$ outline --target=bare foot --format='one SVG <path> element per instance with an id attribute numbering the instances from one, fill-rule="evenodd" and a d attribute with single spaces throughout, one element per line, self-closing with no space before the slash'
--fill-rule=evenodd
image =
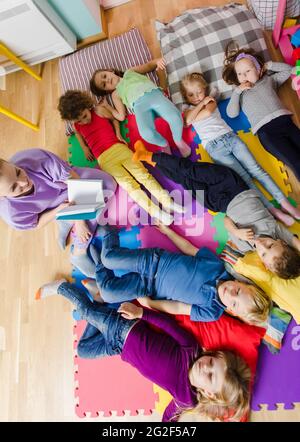
<path id="1" fill-rule="evenodd" d="M 81 281 L 81 282 L 88 291 L 92 296 L 95 302 L 103 303 L 104 302 L 102 298 L 101 297 L 99 289 L 95 280 L 91 279 L 85 279 Z"/>

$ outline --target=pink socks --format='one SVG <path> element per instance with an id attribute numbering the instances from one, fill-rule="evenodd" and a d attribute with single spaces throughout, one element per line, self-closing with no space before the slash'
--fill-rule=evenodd
<path id="1" fill-rule="evenodd" d="M 283 209 L 287 212 L 294 218 L 298 220 L 300 220 L 300 210 L 292 205 L 287 199 L 283 200 L 281 203 L 282 210 Z"/>
<path id="2" fill-rule="evenodd" d="M 287 226 L 289 226 L 293 225 L 295 221 L 293 217 L 283 212 L 279 209 L 272 207 L 274 208 L 270 208 L 269 210 L 275 218 L 276 218 L 280 221 Z"/>

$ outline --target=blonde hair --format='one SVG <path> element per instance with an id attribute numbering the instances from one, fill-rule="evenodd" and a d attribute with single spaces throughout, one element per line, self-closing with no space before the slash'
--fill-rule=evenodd
<path id="1" fill-rule="evenodd" d="M 250 288 L 253 294 L 253 306 L 251 310 L 241 318 L 246 322 L 250 324 L 257 325 L 263 325 L 266 321 L 270 312 L 272 305 L 272 301 L 270 297 L 261 289 L 254 284 L 250 284 L 244 283 L 246 285 Z"/>
<path id="2" fill-rule="evenodd" d="M 231 351 L 207 351 L 202 353 L 201 357 L 206 355 L 224 359 L 226 365 L 225 378 L 221 391 L 212 397 L 208 395 L 201 389 L 197 389 L 197 405 L 192 408 L 179 408 L 178 413 L 174 416 L 181 420 L 187 419 L 192 416 L 194 420 L 197 418 L 202 421 L 238 421 L 249 412 L 251 372 L 249 367 L 243 359 Z"/>
<path id="3" fill-rule="evenodd" d="M 197 72 L 196 72 L 185 75 L 180 82 L 180 90 L 183 97 L 187 102 L 187 99 L 185 83 L 190 83 L 194 82 L 199 84 L 207 93 L 208 84 L 202 74 Z"/>

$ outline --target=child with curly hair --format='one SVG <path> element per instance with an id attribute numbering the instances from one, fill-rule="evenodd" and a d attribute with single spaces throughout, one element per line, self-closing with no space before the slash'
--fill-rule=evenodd
<path id="1" fill-rule="evenodd" d="M 119 123 L 113 116 L 110 111 L 101 105 L 94 105 L 94 101 L 89 94 L 81 91 L 68 90 L 64 95 L 60 97 L 58 108 L 60 112 L 62 119 L 73 121 L 76 135 L 83 150 L 86 156 L 90 160 L 96 158 L 102 170 L 112 175 L 120 186 L 126 190 L 132 199 L 138 203 L 141 207 L 153 217 L 159 219 L 165 224 L 170 224 L 173 220 L 173 216 L 168 212 L 173 211 L 183 213 L 184 209 L 173 201 L 169 195 L 148 171 L 140 162 L 136 163 L 132 161 L 132 152 L 125 143 L 120 133 Z M 161 210 L 146 194 L 141 188 L 140 183 L 148 190 L 167 211 Z"/>

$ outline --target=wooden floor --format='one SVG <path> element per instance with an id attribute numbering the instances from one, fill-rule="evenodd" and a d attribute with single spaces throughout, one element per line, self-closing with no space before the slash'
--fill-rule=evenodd
<path id="1" fill-rule="evenodd" d="M 78 421 L 74 411 L 73 344 L 73 322 L 70 304 L 56 296 L 44 302 L 34 301 L 34 293 L 41 284 L 70 273 L 68 251 L 60 251 L 57 246 L 55 225 L 50 225 L 39 231 L 30 232 L 14 231 L 1 222 L 0 227 L 0 267 L 2 274 L 0 281 L 1 310 L 0 315 L 0 421 Z M 0 91 L 0 103 L 34 122 L 40 121 L 40 131 L 36 133 L 5 117 L 0 114 L 0 156 L 7 158 L 19 150 L 34 147 L 41 147 L 52 151 L 67 159 L 67 139 L 56 108 L 60 93 L 57 60 L 45 63 L 42 82 L 38 82 L 21 71 L 7 76 L 7 88 L 5 92 Z M 159 56 L 160 52 L 154 29 L 154 18 L 168 21 L 186 9 L 201 6 L 225 4 L 224 0 L 134 0 L 125 5 L 106 11 L 110 37 L 121 33 L 135 26 L 141 30 L 154 56 Z M 297 406 L 294 411 L 283 411 L 253 413 L 252 420 L 300 420 L 300 410 Z M 286 86 L 283 92 L 284 99 L 300 114 L 299 102 L 291 94 Z M 300 194 L 298 184 L 291 175 L 292 186 L 296 191 L 295 196 L 298 202 Z M 148 419 L 159 420 L 159 416 L 155 414 Z"/>

